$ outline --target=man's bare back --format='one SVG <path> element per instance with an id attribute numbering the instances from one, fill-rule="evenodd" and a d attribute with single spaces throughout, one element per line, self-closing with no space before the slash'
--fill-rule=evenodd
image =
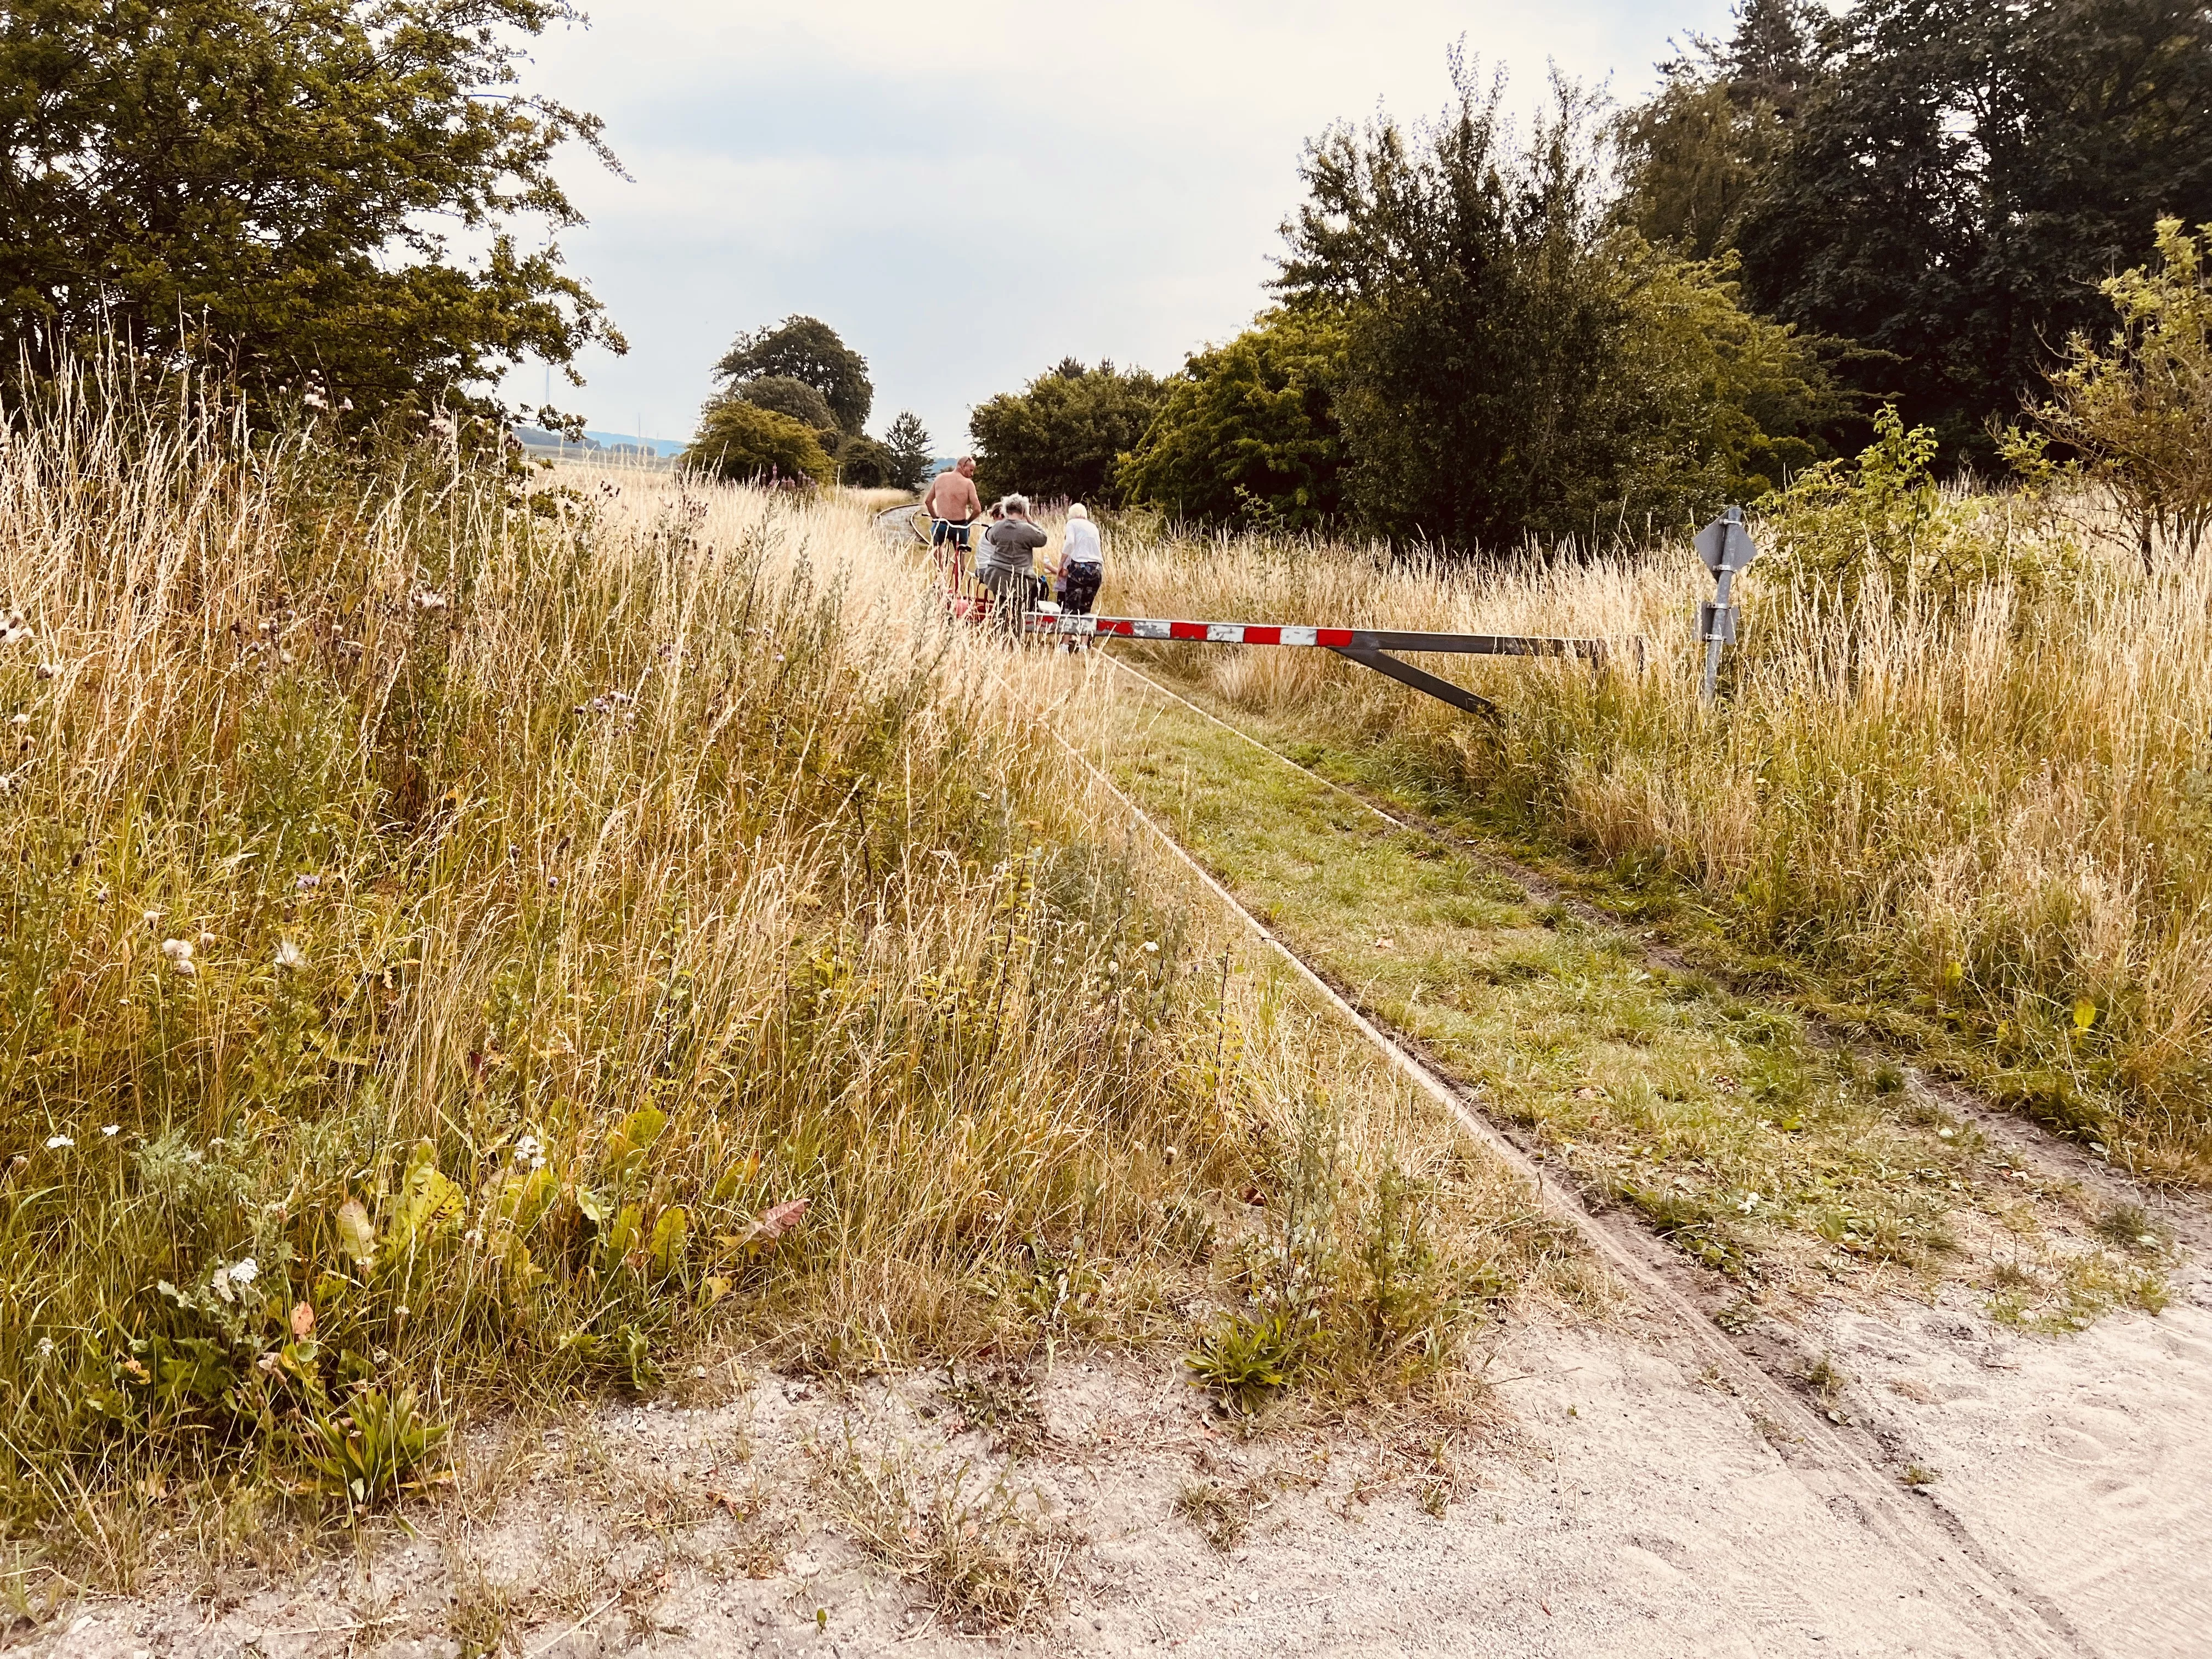
<path id="1" fill-rule="evenodd" d="M 971 458 L 963 458 L 957 466 L 939 474 L 932 483 L 923 501 L 923 511 L 931 518 L 963 523 L 973 520 L 981 514 L 981 498 L 973 480 L 974 463 Z"/>

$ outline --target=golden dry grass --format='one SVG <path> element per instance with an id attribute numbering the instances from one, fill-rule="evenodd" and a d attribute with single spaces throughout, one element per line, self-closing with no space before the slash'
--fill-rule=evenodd
<path id="1" fill-rule="evenodd" d="M 1171 665 L 1240 706 L 1280 719 L 1376 784 L 1562 846 L 1639 885 L 1658 872 L 1685 885 L 1739 950 L 1788 954 L 1826 974 L 1832 997 L 2010 1101 L 2111 1150 L 2154 1179 L 2201 1182 L 2212 1174 L 2212 568 L 2173 565 L 2147 577 L 2130 556 L 2104 556 L 2079 502 L 2069 522 L 1992 496 L 1960 506 L 1989 543 L 2049 550 L 2040 583 L 1996 575 L 1954 606 L 1894 599 L 1874 582 L 1846 604 L 1756 565 L 1742 583 L 1744 644 L 1729 655 L 1720 704 L 1701 710 L 1690 613 L 1711 583 L 1688 549 L 1460 570 L 1331 544 L 1183 540 L 1126 528 L 1112 546 L 1102 609 L 1196 617 L 1595 636 L 1647 641 L 1646 668 L 1596 679 L 1576 665 L 1519 661 L 1446 667 L 1504 706 L 1499 723 L 1475 722 L 1316 651 L 1189 650 Z"/>
<path id="2" fill-rule="evenodd" d="M 1446 1277 L 1535 1297 L 1589 1294 L 1588 1268 L 1508 1180 L 1244 951 L 1039 732 L 1052 695 L 988 641 L 949 635 L 922 578 L 875 539 L 864 500 L 796 501 L 635 469 L 501 478 L 427 447 L 372 462 L 83 387 L 20 417 L 0 460 L 0 718 L 12 720 L 0 826 L 6 1030 L 0 1109 L 0 1538 L 76 1575 L 122 1583 L 194 1503 L 266 1516 L 254 1492 L 323 1504 L 305 1454 L 318 1440 L 381 1460 L 376 1494 L 435 1479 L 437 1437 L 391 1426 L 409 1389 L 428 1425 L 592 1389 L 651 1389 L 705 1347 L 735 1345 L 770 1363 L 853 1372 L 938 1356 L 1098 1340 L 1187 1340 L 1216 1245 L 1267 1225 L 1267 1199 L 1297 1177 L 1299 1125 L 1333 1125 L 1331 1226 L 1355 1243 L 1384 1182 L 1419 1185 Z M 1336 1381 L 1352 1393 L 1419 1380 L 1347 1353 Z M 1497 1304 L 1446 1294 L 1447 1347 Z M 1349 1264 L 1331 1294 L 1364 1293 Z"/>

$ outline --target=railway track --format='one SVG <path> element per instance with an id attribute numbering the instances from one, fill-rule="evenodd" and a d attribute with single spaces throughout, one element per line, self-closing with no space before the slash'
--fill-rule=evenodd
<path id="1" fill-rule="evenodd" d="M 1957 1516 L 1928 1497 L 1909 1492 L 1877 1467 L 1867 1449 L 1718 1330 L 1654 1259 L 1652 1237 L 1644 1230 L 1591 1209 L 1489 1116 L 1480 1094 L 1433 1065 L 1417 1042 L 1357 1004 L 1346 988 L 1301 953 L 1239 900 L 1225 884 L 1073 743 L 1044 727 L 1099 791 L 1155 839 L 1298 977 L 1372 1042 L 1397 1070 L 1534 1188 L 1541 1206 L 1566 1224 L 1638 1294 L 1645 1310 L 1743 1402 L 1787 1466 L 1824 1504 L 1851 1512 L 1877 1543 L 1907 1564 L 1907 1575 L 1942 1585 L 1955 1612 L 1980 1632 L 1990 1655 L 2094 1656 L 2098 1650 L 2061 1611 L 1983 1547 Z M 1120 664 L 1115 665 L 1169 696 L 1176 695 Z M 1298 764 L 1239 732 L 1287 766 Z M 1390 814 L 1363 799 L 1362 805 L 1395 823 Z"/>
<path id="2" fill-rule="evenodd" d="M 1979 1633 L 1978 1653 L 2091 1656 L 2106 1651 L 2094 1634 L 2000 1555 L 1940 1489 L 1905 1486 L 1899 1477 L 1914 1454 L 1908 1437 L 1861 1416 L 1834 1422 L 1803 1390 L 1808 1352 L 1777 1325 L 1725 1332 L 1714 1322 L 1717 1276 L 1691 1261 L 1632 1215 L 1590 1203 L 1533 1137 L 1525 1135 L 1415 1037 L 1363 1002 L 1358 990 L 1255 914 L 1224 880 L 1096 763 L 1045 722 L 1036 728 L 1067 751 L 1091 787 L 1160 845 L 1312 991 L 1364 1035 L 1401 1075 L 1532 1187 L 1543 1207 L 1569 1227 L 1632 1289 L 1657 1342 L 1693 1376 L 1731 1392 L 1795 1478 L 1825 1506 L 1863 1525 L 1869 1547 L 1895 1562 L 1899 1581 L 1938 1598 Z M 1421 836 L 1516 885 L 1534 903 L 1561 903 L 1588 924 L 1628 941 L 1653 966 L 1680 971 L 1689 963 L 1494 848 L 1325 776 L 1109 652 L 1090 658 L 1146 696 L 1167 701 L 1394 830 Z M 1941 1079 L 1916 1075 L 1911 1079 L 2014 1159 L 2056 1175 L 2105 1200 L 2142 1204 L 2202 1256 L 2212 1254 L 2212 1227 L 2201 1206 L 2140 1186 L 2122 1171 Z M 913 509 L 895 509 L 878 520 L 887 543 L 914 546 Z M 1838 1048 L 1858 1046 L 1799 1010 L 1812 1041 Z"/>

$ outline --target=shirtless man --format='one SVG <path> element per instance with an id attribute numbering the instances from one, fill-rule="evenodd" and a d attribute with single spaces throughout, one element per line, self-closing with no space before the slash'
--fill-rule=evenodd
<path id="1" fill-rule="evenodd" d="M 935 556 L 949 581 L 957 586 L 965 573 L 965 556 L 969 548 L 969 526 L 982 509 L 979 494 L 973 480 L 975 469 L 974 456 L 962 456 L 952 469 L 939 473 L 930 484 L 921 510 L 935 521 L 931 544 Z"/>

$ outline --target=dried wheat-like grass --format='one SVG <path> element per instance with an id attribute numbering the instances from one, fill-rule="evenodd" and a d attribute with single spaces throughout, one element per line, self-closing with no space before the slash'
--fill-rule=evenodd
<path id="1" fill-rule="evenodd" d="M 1441 666 L 1504 705 L 1503 722 L 1481 727 L 1317 653 L 1225 651 L 1191 655 L 1180 667 L 1234 702 L 1358 740 L 1377 762 L 1572 842 L 1601 859 L 1671 868 L 1754 943 L 1799 951 L 1927 1021 L 1969 1035 L 1996 1089 L 2116 1146 L 2152 1176 L 2201 1181 L 2212 1175 L 2212 957 L 2203 946 L 2212 902 L 2212 567 L 2178 564 L 2147 577 L 2133 557 L 2051 559 L 2075 574 L 2031 593 L 2000 574 L 1952 611 L 1869 586 L 1849 605 L 1748 573 L 1742 647 L 1729 655 L 1719 706 L 1700 710 L 1691 609 L 1711 584 L 1686 549 L 1461 569 L 1356 548 L 1221 538 L 1199 544 L 1125 535 L 1113 547 L 1103 607 L 1141 614 L 1597 637 L 1646 642 L 1643 673 L 1625 649 L 1602 679 L 1565 664 L 1521 661 Z M 2021 529 L 2002 497 L 1982 507 L 2006 538 L 2061 535 L 2051 525 Z"/>

